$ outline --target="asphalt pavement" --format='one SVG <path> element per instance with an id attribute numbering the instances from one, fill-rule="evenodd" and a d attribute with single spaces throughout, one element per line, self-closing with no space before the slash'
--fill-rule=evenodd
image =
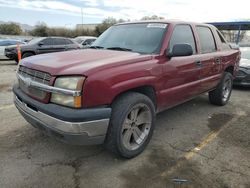
<path id="1" fill-rule="evenodd" d="M 70 187 L 76 188 L 113 187 L 126 187 L 131 188 L 148 187 L 152 188 L 171 187 L 204 187 L 211 188 L 215 187 L 250 188 L 250 89 L 234 88 L 230 101 L 224 108 L 209 104 L 207 95 L 201 95 L 195 99 L 161 113 L 157 115 L 156 127 L 151 142 L 143 153 L 134 159 L 127 160 L 119 158 L 106 151 L 102 145 L 96 146 L 77 146 L 67 145 L 45 135 L 28 124 L 22 117 L 14 106 L 12 101 L 13 95 L 10 89 L 15 81 L 15 73 L 17 66 L 14 61 L 1 61 L 0 62 L 0 188 L 8 188 L 51 187 L 55 188 Z"/>

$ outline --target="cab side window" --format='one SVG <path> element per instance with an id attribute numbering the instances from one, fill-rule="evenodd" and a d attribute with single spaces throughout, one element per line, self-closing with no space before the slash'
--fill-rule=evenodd
<path id="1" fill-rule="evenodd" d="M 44 45 L 52 45 L 52 39 L 51 38 L 47 38 L 41 41 L 41 43 L 42 41 Z"/>
<path id="2" fill-rule="evenodd" d="M 196 47 L 193 33 L 191 27 L 188 25 L 179 25 L 175 26 L 175 27 L 171 37 L 169 44 L 169 50 L 172 51 L 173 46 L 176 44 L 183 44 L 185 43 L 191 45 L 192 48 L 194 53 L 196 53 Z"/>
<path id="3" fill-rule="evenodd" d="M 55 38 L 53 39 L 54 45 L 65 45 L 66 43 L 64 39 L 62 38 Z"/>
<path id="4" fill-rule="evenodd" d="M 196 29 L 199 37 L 201 48 L 201 53 L 209 53 L 214 52 L 216 51 L 216 47 L 214 37 L 212 33 L 211 29 L 205 26 L 196 26 Z"/>

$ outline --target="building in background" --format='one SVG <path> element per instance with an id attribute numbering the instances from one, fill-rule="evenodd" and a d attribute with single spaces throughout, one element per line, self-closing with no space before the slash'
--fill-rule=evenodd
<path id="1" fill-rule="evenodd" d="M 96 23 L 92 23 L 94 24 L 78 24 L 76 25 L 76 29 L 82 29 L 91 30 L 95 30 L 95 29 L 98 24 Z"/>

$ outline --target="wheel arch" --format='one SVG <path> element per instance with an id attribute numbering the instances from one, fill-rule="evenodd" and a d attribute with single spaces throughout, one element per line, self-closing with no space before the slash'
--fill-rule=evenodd
<path id="1" fill-rule="evenodd" d="M 225 68 L 225 72 L 228 72 L 232 74 L 233 76 L 234 74 L 234 66 L 233 65 L 229 65 L 229 66 Z"/>
<path id="2" fill-rule="evenodd" d="M 131 88 L 127 90 L 121 92 L 116 95 L 113 100 L 112 103 L 115 101 L 121 96 L 129 92 L 136 92 L 144 95 L 148 97 L 153 103 L 155 107 L 155 111 L 157 108 L 157 101 L 156 92 L 154 87 L 150 85 L 142 85 L 144 86 L 140 86 L 133 88 Z"/>
<path id="3" fill-rule="evenodd" d="M 22 52 L 22 56 L 26 53 L 32 53 L 33 55 L 37 55 L 36 54 L 34 51 L 30 50 L 26 51 L 24 51 Z"/>

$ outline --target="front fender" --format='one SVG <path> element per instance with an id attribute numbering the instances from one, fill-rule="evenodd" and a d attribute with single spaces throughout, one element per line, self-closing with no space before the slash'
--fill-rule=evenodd
<path id="1" fill-rule="evenodd" d="M 90 83 L 86 83 L 86 84 L 83 90 L 83 106 L 86 107 L 98 106 L 103 105 L 107 105 L 111 104 L 114 99 L 120 94 L 139 87 L 146 86 L 152 86 L 154 89 L 154 84 L 156 77 L 152 76 L 148 76 L 144 77 L 139 77 L 128 80 L 121 81 L 114 84 L 109 84 L 109 82 L 101 81 L 97 81 Z"/>

